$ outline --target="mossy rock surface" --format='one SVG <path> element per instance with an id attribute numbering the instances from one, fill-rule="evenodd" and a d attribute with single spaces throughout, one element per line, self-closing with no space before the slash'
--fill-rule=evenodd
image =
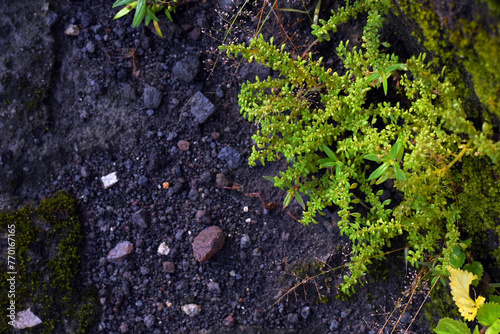
<path id="1" fill-rule="evenodd" d="M 493 4 L 493 1 L 446 1 L 440 0 L 410 1 L 404 0 L 395 2 L 396 6 L 404 15 L 414 29 L 413 33 L 424 47 L 435 57 L 437 66 L 446 66 L 447 70 L 455 85 L 463 89 L 464 97 L 470 100 L 471 106 L 471 116 L 476 117 L 480 116 L 488 120 L 493 114 L 496 118 L 500 116 L 500 77 L 498 70 L 500 63 L 500 34 L 497 5 Z M 488 111 L 482 115 L 475 113 L 482 108 Z M 471 97 L 469 90 L 475 95 Z"/>
<path id="2" fill-rule="evenodd" d="M 41 325 L 23 331 L 23 333 L 85 333 L 99 312 L 97 291 L 81 289 L 78 274 L 80 263 L 80 248 L 82 237 L 81 223 L 78 215 L 76 200 L 66 192 L 59 192 L 51 198 L 43 200 L 37 208 L 24 207 L 16 211 L 0 213 L 0 231 L 2 231 L 2 244 L 7 244 L 9 233 L 11 237 L 10 241 L 15 240 L 15 261 L 7 264 L 14 266 L 8 272 L 6 264 L 2 266 L 0 287 L 3 295 L 7 296 L 8 287 L 6 279 L 12 276 L 10 272 L 14 271 L 17 285 L 14 298 L 17 312 L 28 308 L 43 321 Z M 0 332 L 10 332 L 12 328 L 7 315 L 8 298 L 2 298 L 0 304 L 3 314 L 0 321 Z M 8 250 L 7 246 L 1 249 Z M 4 255 L 3 260 L 8 258 Z"/>

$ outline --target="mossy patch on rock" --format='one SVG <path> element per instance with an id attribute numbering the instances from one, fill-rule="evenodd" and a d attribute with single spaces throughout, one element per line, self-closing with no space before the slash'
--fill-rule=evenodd
<path id="1" fill-rule="evenodd" d="M 8 230 L 15 224 L 15 273 L 16 285 L 15 298 L 16 312 L 29 308 L 43 321 L 41 325 L 25 331 L 25 333 L 84 333 L 90 328 L 99 312 L 97 291 L 88 290 L 84 291 L 79 287 L 80 283 L 77 276 L 80 265 L 80 248 L 82 237 L 81 223 L 77 211 L 77 202 L 69 193 L 59 192 L 51 198 L 43 200 L 37 208 L 25 207 L 13 212 L 0 212 L 0 229 L 3 238 Z M 2 312 L 0 323 L 0 332 L 9 331 L 12 329 L 6 314 L 9 298 L 0 298 L 0 305 Z M 3 265 L 0 273 L 2 277 L 0 285 L 2 295 L 6 297 L 8 288 L 6 279 L 11 276 Z M 2 238 L 2 244 L 6 243 L 8 239 Z M 2 256 L 2 261 L 6 260 L 8 256 Z M 1 247 L 5 251 L 8 247 Z"/>
<path id="2" fill-rule="evenodd" d="M 488 261 L 491 265 L 488 269 L 498 271 L 498 265 L 500 262 L 500 252 L 498 238 L 500 234 L 500 198 L 500 166 L 492 164 L 488 159 L 482 159 L 467 157 L 464 158 L 461 170 L 455 171 L 452 175 L 454 183 L 457 188 L 457 198 L 461 216 L 460 223 L 461 228 L 468 236 L 472 237 L 472 244 L 473 250 L 479 257 L 484 258 L 492 257 L 497 261 L 492 262 Z M 487 262 L 482 261 L 484 265 Z"/>
<path id="3" fill-rule="evenodd" d="M 429 325 L 429 329 L 430 331 L 436 327 L 440 319 L 447 317 L 456 318 L 460 317 L 460 312 L 459 314 L 458 309 L 454 303 L 447 287 L 445 287 L 439 283 L 437 283 L 432 291 L 431 290 L 430 298 L 432 302 L 429 302 L 424 305 L 424 310 L 427 321 Z"/>
<path id="4" fill-rule="evenodd" d="M 398 8 L 420 29 L 415 30 L 415 34 L 426 49 L 432 52 L 438 66 L 446 66 L 447 74 L 458 89 L 470 88 L 477 96 L 483 107 L 496 116 L 500 117 L 500 75 L 498 71 L 500 60 L 498 56 L 500 49 L 500 31 L 495 10 L 484 3 L 479 3 L 459 1 L 443 1 L 437 0 L 415 1 L 397 1 Z M 470 94 L 463 90 L 464 98 L 470 98 Z M 471 108 L 470 113 L 475 112 L 477 108 Z M 487 119 L 487 115 L 482 116 Z"/>

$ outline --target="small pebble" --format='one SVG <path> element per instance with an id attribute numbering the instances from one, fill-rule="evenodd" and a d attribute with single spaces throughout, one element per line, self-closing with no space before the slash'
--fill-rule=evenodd
<path id="1" fill-rule="evenodd" d="M 199 305 L 193 304 L 186 304 L 181 307 L 182 311 L 187 315 L 191 317 L 193 317 L 200 313 L 201 312 L 201 308 Z"/>
<path id="2" fill-rule="evenodd" d="M 175 273 L 175 264 L 172 262 L 171 262 L 165 261 L 167 262 L 163 262 L 163 268 L 166 273 Z"/>
<path id="3" fill-rule="evenodd" d="M 214 141 L 216 141 L 220 139 L 220 134 L 219 132 L 215 132 L 215 131 L 211 133 L 211 136 Z"/>
<path id="4" fill-rule="evenodd" d="M 184 140 L 179 140 L 177 144 L 178 148 L 182 151 L 188 151 L 190 147 L 190 143 L 188 141 Z"/>
<path id="5" fill-rule="evenodd" d="M 166 244 L 165 242 L 164 242 L 160 244 L 157 251 L 158 253 L 158 254 L 166 256 L 167 255 L 170 253 L 170 249 Z"/>
<path id="6" fill-rule="evenodd" d="M 249 248 L 251 244 L 251 241 L 249 236 L 245 234 L 246 235 L 242 235 L 240 242 L 240 248 L 243 249 Z"/>
<path id="7" fill-rule="evenodd" d="M 231 315 L 227 316 L 224 320 L 224 326 L 229 327 L 234 327 L 235 321 L 233 316 Z"/>

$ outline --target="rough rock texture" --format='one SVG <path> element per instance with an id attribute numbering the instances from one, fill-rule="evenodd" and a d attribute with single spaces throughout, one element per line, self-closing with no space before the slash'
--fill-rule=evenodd
<path id="1" fill-rule="evenodd" d="M 40 161 L 37 168 L 31 167 L 34 162 L 38 160 L 39 151 L 45 151 L 47 158 L 57 151 L 57 147 L 52 148 L 45 146 L 38 134 L 46 128 L 50 121 L 50 109 L 43 103 L 52 82 L 52 73 L 54 62 L 54 39 L 49 29 L 54 22 L 53 16 L 55 13 L 49 11 L 48 1 L 36 0 L 28 2 L 0 2 L 0 146 L 0 208 L 8 206 L 10 199 L 4 196 L 5 192 L 14 192 L 25 178 L 35 183 L 38 178 L 44 175 L 46 161 Z"/>
<path id="2" fill-rule="evenodd" d="M 239 167 L 241 162 L 241 156 L 239 152 L 235 149 L 232 147 L 225 147 L 219 152 L 218 157 L 220 159 L 226 161 L 228 165 L 231 169 L 235 169 Z"/>
<path id="3" fill-rule="evenodd" d="M 175 76 L 180 80 L 185 83 L 189 83 L 195 78 L 197 74 L 199 69 L 200 63 L 198 56 L 188 56 L 177 62 L 174 66 L 172 71 Z"/>
<path id="4" fill-rule="evenodd" d="M 201 92 L 197 92 L 191 99 L 191 112 L 195 117 L 196 122 L 200 123 L 204 123 L 210 115 L 212 115 L 215 111 L 215 107 Z"/>
<path id="5" fill-rule="evenodd" d="M 122 263 L 127 256 L 134 250 L 134 246 L 131 242 L 127 241 L 123 241 L 119 243 L 108 253 L 107 260 L 110 262 L 118 263 Z"/>
<path id="6" fill-rule="evenodd" d="M 34 327 L 42 323 L 42 319 L 38 318 L 29 308 L 26 310 L 18 312 L 16 316 L 16 320 L 14 322 L 14 326 L 12 326 L 16 329 L 22 329 Z"/>
<path id="7" fill-rule="evenodd" d="M 149 86 L 144 87 L 143 99 L 144 107 L 147 108 L 155 109 L 159 107 L 161 102 L 162 94 L 157 88 Z"/>
<path id="8" fill-rule="evenodd" d="M 202 263 L 207 261 L 216 253 L 223 247 L 225 240 L 225 236 L 223 232 L 219 227 L 215 226 L 211 226 L 201 231 L 194 239 L 193 242 L 193 251 L 195 259 Z"/>
<path id="9" fill-rule="evenodd" d="M 182 311 L 187 315 L 190 317 L 193 317 L 197 315 L 201 312 L 201 308 L 199 305 L 193 304 L 187 304 L 182 306 Z"/>
<path id="10" fill-rule="evenodd" d="M 141 228 L 147 228 L 150 221 L 150 213 L 145 209 L 141 209 L 136 212 L 132 215 L 132 219 L 133 223 Z"/>

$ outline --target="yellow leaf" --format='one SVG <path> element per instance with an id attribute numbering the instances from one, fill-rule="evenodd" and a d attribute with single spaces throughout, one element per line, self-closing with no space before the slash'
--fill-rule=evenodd
<path id="1" fill-rule="evenodd" d="M 153 20 L 153 24 L 156 31 L 158 35 L 162 38 L 163 38 L 163 36 L 159 26 L 158 22 Z"/>
<path id="2" fill-rule="evenodd" d="M 472 321 L 475 319 L 478 309 L 485 303 L 485 297 L 480 296 L 474 301 L 469 295 L 469 289 L 471 282 L 479 277 L 467 271 L 452 268 L 448 265 L 447 269 L 450 273 L 450 286 L 453 299 L 458 307 L 462 317 L 468 321 Z"/>

